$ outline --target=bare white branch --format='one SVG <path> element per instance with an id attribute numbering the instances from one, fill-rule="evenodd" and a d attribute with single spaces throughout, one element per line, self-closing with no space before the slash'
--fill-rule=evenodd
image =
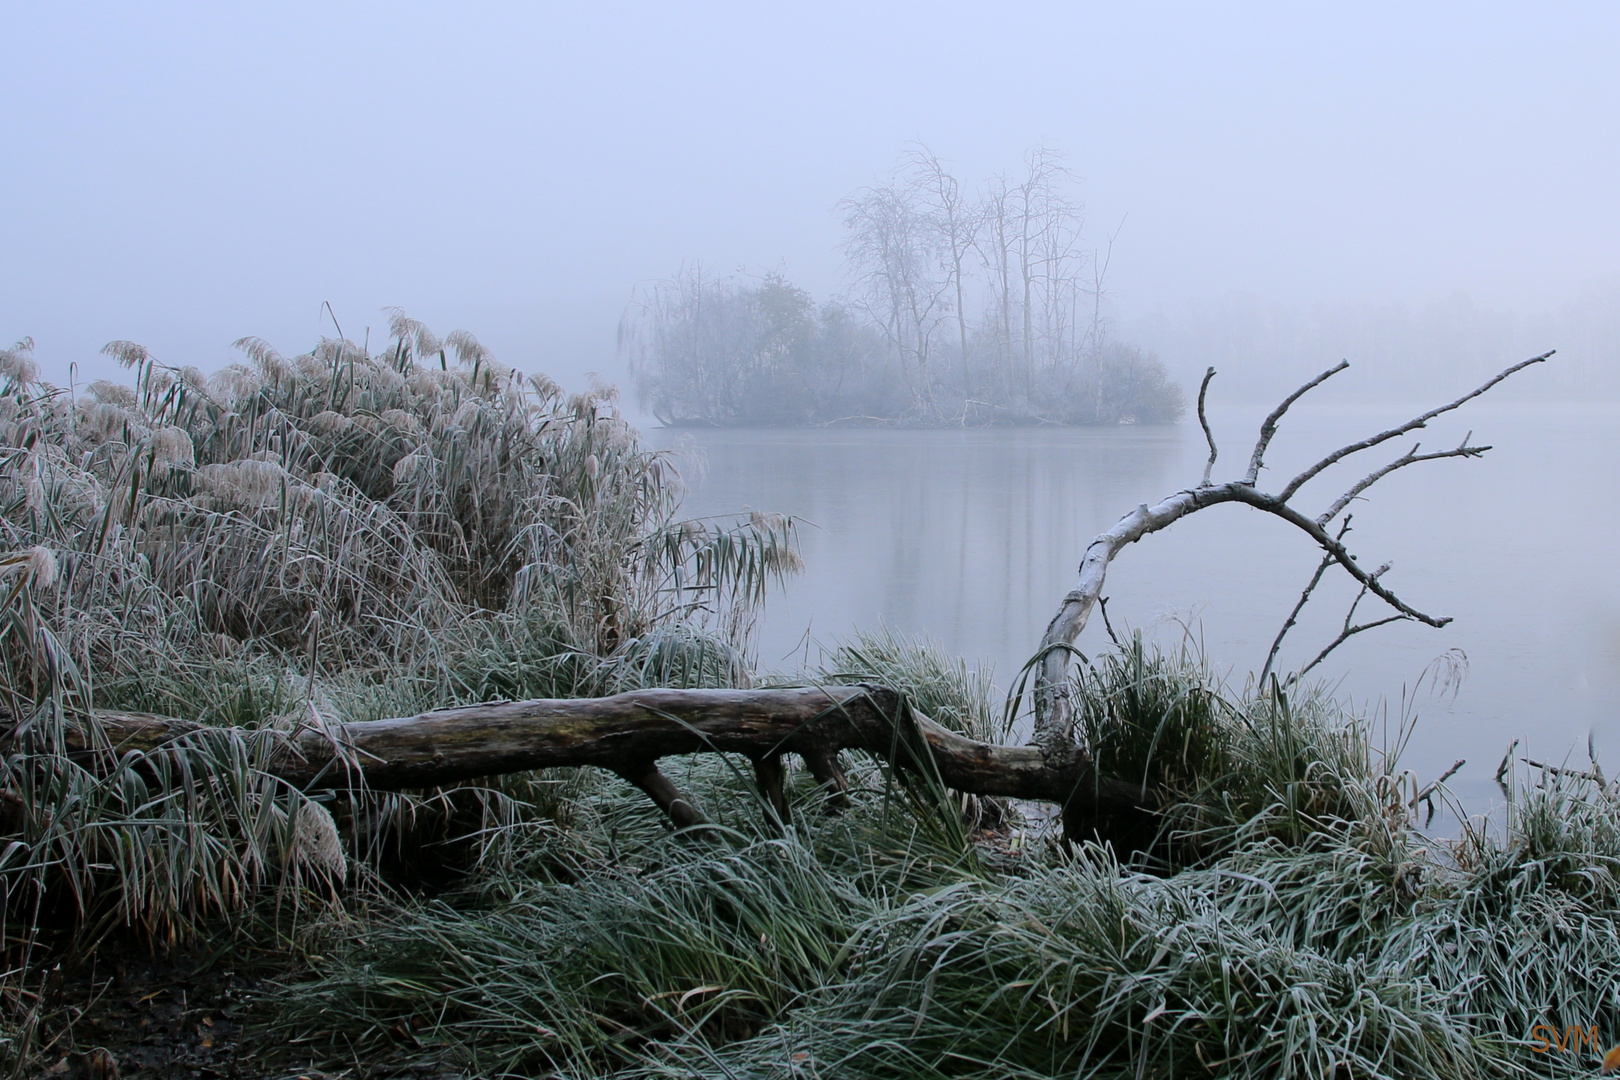
<path id="1" fill-rule="evenodd" d="M 1317 519 L 1319 524 L 1325 525 L 1362 493 L 1384 477 L 1399 469 L 1418 462 L 1455 457 L 1480 457 L 1493 446 L 1471 446 L 1467 443 L 1473 432 L 1469 432 L 1458 447 L 1451 450 L 1424 454 L 1417 453 L 1421 445 L 1416 443 L 1408 453 L 1370 474 L 1353 486 L 1323 513 Z"/>
<path id="2" fill-rule="evenodd" d="M 1275 434 L 1278 422 L 1291 406 L 1305 394 L 1336 374 L 1348 368 L 1348 361 L 1343 361 L 1325 371 L 1293 392 L 1268 415 L 1262 424 L 1257 442 L 1253 451 L 1244 482 L 1252 486 L 1257 483 L 1259 473 L 1263 465 L 1263 457 L 1271 439 Z"/>
<path id="3" fill-rule="evenodd" d="M 1326 554 L 1322 559 L 1299 599 L 1281 627 L 1271 646 L 1258 680 L 1260 684 L 1264 683 L 1271 670 L 1285 637 L 1295 624 L 1298 616 L 1306 604 L 1328 568 L 1334 561 L 1332 554 Z M 1342 543 L 1349 530 L 1352 517 L 1347 515 L 1335 539 Z"/>
<path id="4" fill-rule="evenodd" d="M 1211 366 L 1207 369 L 1200 386 L 1197 402 L 1197 414 L 1209 447 L 1210 452 L 1204 471 L 1201 486 L 1209 486 L 1211 482 L 1211 475 L 1218 453 L 1206 412 L 1206 397 L 1208 387 L 1217 370 Z"/>
<path id="5" fill-rule="evenodd" d="M 1216 485 L 1208 480 L 1217 454 L 1204 406 L 1212 369 L 1207 371 L 1200 389 L 1199 415 L 1211 452 L 1200 486 L 1177 492 L 1152 506 L 1143 503 L 1090 542 L 1082 556 L 1076 587 L 1067 594 L 1047 628 L 1033 660 L 1035 711 L 1033 741 L 1048 761 L 1072 760 L 1079 756 L 1067 679 L 1069 659 L 1105 584 L 1109 564 L 1128 545 L 1165 528 L 1189 514 L 1219 503 L 1239 502 L 1282 519 L 1308 535 L 1324 553 L 1324 559 L 1273 645 L 1263 674 L 1268 674 L 1284 637 L 1330 564 L 1335 562 L 1362 586 L 1337 638 L 1299 673 L 1308 672 L 1348 638 L 1393 621 L 1416 620 L 1438 629 L 1452 620 L 1427 614 L 1404 601 L 1380 581 L 1388 565 L 1370 573 L 1362 568 L 1343 542 L 1349 519 L 1335 537 L 1326 526 L 1362 493 L 1389 473 L 1417 462 L 1452 457 L 1477 457 L 1491 447 L 1470 445 L 1467 438 L 1455 449 L 1421 455 L 1418 447 L 1359 481 L 1320 518 L 1307 517 L 1288 503 L 1300 486 L 1335 462 L 1411 430 L 1476 398 L 1513 374 L 1554 355 L 1551 351 L 1508 368 L 1464 397 L 1427 412 L 1398 427 L 1338 449 L 1293 479 L 1279 495 L 1257 491 L 1256 483 L 1268 445 L 1287 409 L 1299 398 L 1348 366 L 1345 361 L 1327 370 L 1289 395 L 1264 421 L 1244 479 Z M 1397 613 L 1359 625 L 1352 622 L 1360 601 L 1370 592 Z"/>
<path id="6" fill-rule="evenodd" d="M 1350 444 L 1331 453 L 1298 475 L 1279 493 L 1278 498 L 1286 502 L 1300 487 L 1322 471 L 1343 458 L 1414 430 L 1425 427 L 1428 421 L 1457 408 L 1486 392 L 1515 373 L 1535 364 L 1542 363 L 1555 354 L 1556 350 L 1549 351 L 1511 366 L 1469 393 L 1445 405 L 1435 408 L 1401 425 L 1359 442 Z"/>

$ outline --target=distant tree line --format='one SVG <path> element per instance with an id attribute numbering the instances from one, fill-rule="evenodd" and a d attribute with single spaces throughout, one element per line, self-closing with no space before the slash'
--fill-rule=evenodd
<path id="1" fill-rule="evenodd" d="M 746 280 L 711 275 L 696 265 L 640 292 L 621 326 L 620 338 L 645 406 L 664 424 L 737 426 L 860 423 L 940 425 L 1168 423 L 1184 412 L 1184 397 L 1155 356 L 1109 339 L 1101 309 L 1108 251 L 1085 246 L 1082 208 L 1073 196 L 1074 178 L 1047 148 L 1035 148 L 1017 178 L 999 174 L 970 195 L 930 150 L 910 152 L 891 182 L 858 191 L 840 202 L 850 291 L 821 303 L 777 273 Z"/>

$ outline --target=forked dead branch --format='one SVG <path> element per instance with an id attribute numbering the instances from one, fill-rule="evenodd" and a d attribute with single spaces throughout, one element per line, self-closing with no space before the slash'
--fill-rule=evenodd
<path id="1" fill-rule="evenodd" d="M 1338 461 L 1406 434 L 1481 395 L 1510 376 L 1553 355 L 1550 351 L 1510 367 L 1469 393 L 1386 431 L 1333 450 L 1270 494 L 1257 487 L 1270 443 L 1291 404 L 1348 366 L 1342 362 L 1299 388 L 1265 418 L 1242 477 L 1218 484 L 1209 478 L 1218 456 L 1204 407 L 1211 369 L 1200 390 L 1197 412 L 1211 451 L 1202 483 L 1130 512 L 1088 545 L 1080 565 L 1079 578 L 1048 627 L 1034 661 L 1034 746 L 995 745 L 957 736 L 911 708 L 900 693 L 871 685 L 744 690 L 651 689 L 598 698 L 489 703 L 371 722 L 313 725 L 296 737 L 233 735 L 184 721 L 134 714 L 100 714 L 77 748 L 87 759 L 114 749 L 161 754 L 204 738 L 268 738 L 263 759 L 267 770 L 302 789 L 424 788 L 509 772 L 571 766 L 609 768 L 644 791 L 681 828 L 703 823 L 698 809 L 657 766 L 664 757 L 705 753 L 739 754 L 752 760 L 763 795 L 785 820 L 789 812 L 781 758 L 798 754 L 821 783 L 837 794 L 844 785 L 839 754 L 860 750 L 961 793 L 1042 801 L 1061 806 L 1070 836 L 1108 832 L 1156 806 L 1156 792 L 1097 772 L 1077 737 L 1069 668 L 1077 639 L 1100 600 L 1108 567 L 1125 547 L 1197 511 L 1223 503 L 1242 503 L 1291 523 L 1322 550 L 1322 560 L 1271 648 L 1262 677 L 1270 673 L 1284 636 L 1326 572 L 1337 564 L 1361 587 L 1338 637 L 1306 667 L 1307 671 L 1350 636 L 1391 621 L 1414 620 L 1439 628 L 1450 620 L 1426 613 L 1395 594 L 1382 580 L 1388 566 L 1366 571 L 1346 545 L 1349 517 L 1330 529 L 1352 502 L 1390 473 L 1420 462 L 1479 456 L 1491 447 L 1464 440 L 1452 449 L 1422 453 L 1419 445 L 1362 477 L 1313 517 L 1292 504 L 1303 486 Z M 1363 623 L 1354 623 L 1355 611 L 1369 594 L 1392 612 Z"/>
<path id="2" fill-rule="evenodd" d="M 1291 502 L 1306 483 L 1345 458 L 1427 426 L 1428 422 L 1477 398 L 1511 376 L 1554 355 L 1553 350 L 1511 366 L 1467 394 L 1387 430 L 1334 450 L 1294 476 L 1274 495 L 1257 487 L 1268 447 L 1288 409 L 1304 395 L 1348 367 L 1348 361 L 1335 365 L 1294 391 L 1264 419 L 1243 477 L 1217 485 L 1209 480 L 1218 455 L 1205 411 L 1206 391 L 1215 369 L 1207 370 L 1198 399 L 1199 418 L 1211 450 L 1201 484 L 1176 493 L 1153 506 L 1140 505 L 1091 542 L 1082 558 L 1076 587 L 1068 593 L 1048 627 L 1035 658 L 1035 700 L 1034 743 L 1051 763 L 1070 761 L 1083 753 L 1077 742 L 1067 674 L 1076 643 L 1101 595 L 1110 563 L 1127 546 L 1195 512 L 1221 503 L 1241 503 L 1278 517 L 1305 533 L 1324 553 L 1324 561 L 1282 630 L 1284 635 L 1326 569 L 1335 562 L 1360 584 L 1362 594 L 1371 593 L 1394 610 L 1392 615 L 1368 624 L 1352 624 L 1348 617 L 1342 634 L 1309 666 L 1314 666 L 1333 648 L 1355 634 L 1390 621 L 1415 620 L 1440 628 L 1451 619 L 1430 615 L 1408 604 L 1382 582 L 1387 565 L 1371 572 L 1363 568 L 1344 542 L 1345 527 L 1336 534 L 1327 531 L 1334 519 L 1378 481 L 1407 465 L 1447 458 L 1480 456 L 1491 447 L 1469 443 L 1472 433 L 1453 449 L 1419 454 L 1419 446 L 1361 478 L 1314 518 L 1300 511 Z M 1281 640 L 1280 634 L 1266 665 L 1267 674 Z"/>

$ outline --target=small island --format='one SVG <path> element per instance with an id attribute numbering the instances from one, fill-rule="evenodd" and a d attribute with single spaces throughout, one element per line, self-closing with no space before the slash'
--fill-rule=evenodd
<path id="1" fill-rule="evenodd" d="M 1027 155 L 1018 176 L 997 175 L 971 195 L 926 148 L 910 153 L 892 180 L 841 200 L 848 292 L 821 302 L 776 271 L 747 280 L 710 274 L 697 264 L 640 291 L 621 323 L 619 338 L 643 407 L 665 426 L 799 426 L 880 425 L 911 427 L 1163 424 L 1177 421 L 1185 410 L 1185 397 L 1155 355 L 1110 338 L 1103 308 L 1110 247 L 1089 247 L 1083 238 L 1084 210 L 1071 194 L 1073 179 L 1053 151 L 1038 147 Z"/>

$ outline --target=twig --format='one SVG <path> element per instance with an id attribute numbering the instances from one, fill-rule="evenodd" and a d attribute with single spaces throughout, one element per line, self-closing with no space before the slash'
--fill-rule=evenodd
<path id="1" fill-rule="evenodd" d="M 1329 566 L 1335 561 L 1331 553 L 1324 556 L 1306 587 L 1274 639 L 1259 678 L 1259 683 L 1263 685 L 1271 670 L 1286 635 L 1295 624 L 1298 616 L 1307 602 Z M 1341 543 L 1349 530 L 1352 516 L 1347 515 L 1335 539 Z"/>
<path id="2" fill-rule="evenodd" d="M 1348 361 L 1342 359 L 1339 364 L 1325 371 L 1293 392 L 1268 415 L 1262 424 L 1257 442 L 1253 451 L 1244 483 L 1252 486 L 1257 483 L 1259 471 L 1262 467 L 1264 454 L 1281 418 L 1296 400 L 1334 375 L 1348 368 Z"/>
<path id="3" fill-rule="evenodd" d="M 1353 486 L 1317 519 L 1319 524 L 1326 525 L 1353 500 L 1382 478 L 1399 469 L 1415 463 L 1453 457 L 1480 457 L 1493 446 L 1469 446 L 1468 441 L 1472 434 L 1471 430 L 1456 449 L 1426 454 L 1417 454 L 1420 444 L 1416 444 L 1407 454 L 1370 474 Z"/>
<path id="4" fill-rule="evenodd" d="M 1206 401 L 1207 389 L 1217 370 L 1211 366 L 1207 369 L 1200 386 L 1197 403 L 1197 414 L 1208 444 L 1210 452 L 1204 471 L 1201 486 L 1210 486 L 1213 467 L 1216 461 L 1218 452 L 1206 414 Z"/>
<path id="5" fill-rule="evenodd" d="M 1333 651 L 1350 638 L 1360 633 L 1392 622 L 1409 620 L 1411 617 L 1403 613 L 1399 613 L 1366 623 L 1347 627 L 1308 664 L 1292 677 L 1296 682 L 1326 658 Z"/>
<path id="6" fill-rule="evenodd" d="M 1502 381 L 1529 366 L 1545 361 L 1555 354 L 1556 350 L 1550 351 L 1511 366 L 1469 393 L 1447 404 L 1431 410 L 1399 426 L 1364 440 L 1344 446 L 1325 457 L 1295 477 L 1278 495 L 1279 500 L 1286 501 L 1305 483 L 1333 464 L 1345 457 L 1416 429 L 1425 427 L 1428 421 L 1442 414 L 1456 409 L 1470 400 L 1483 394 Z"/>
<path id="7" fill-rule="evenodd" d="M 1505 799 L 1510 802 L 1512 801 L 1512 791 L 1506 778 L 1511 766 L 1513 754 L 1520 740 L 1516 738 L 1511 743 L 1500 762 L 1494 778 Z"/>
<path id="8" fill-rule="evenodd" d="M 1370 585 L 1364 585 L 1352 602 L 1344 619 L 1344 626 L 1347 630 L 1360 603 L 1365 597 Z M 1375 582 L 1384 574 L 1388 572 L 1392 564 L 1385 563 L 1370 575 L 1370 582 Z"/>
<path id="9" fill-rule="evenodd" d="M 1124 647 L 1120 639 L 1115 632 L 1109 619 L 1106 606 L 1109 598 L 1105 597 L 1099 597 L 1099 606 L 1104 622 L 1105 628 L 1109 636 L 1116 648 L 1123 649 Z"/>
<path id="10" fill-rule="evenodd" d="M 1527 765 L 1555 776 L 1568 776 L 1595 783 L 1602 787 L 1604 782 L 1600 773 L 1553 766 L 1527 757 L 1522 759 Z"/>
<path id="11" fill-rule="evenodd" d="M 1369 590 L 1377 587 L 1379 578 L 1390 569 L 1391 564 L 1386 563 L 1370 575 L 1350 605 L 1345 617 L 1341 633 L 1308 664 L 1292 677 L 1292 681 L 1300 678 L 1326 658 L 1329 654 L 1351 637 L 1370 629 L 1409 617 L 1403 613 L 1359 625 L 1351 625 L 1356 611 Z"/>
<path id="12" fill-rule="evenodd" d="M 1421 802 L 1427 806 L 1424 828 L 1428 827 L 1432 822 L 1435 812 L 1433 797 L 1444 782 L 1459 771 L 1466 763 L 1466 759 L 1458 759 L 1442 774 L 1423 788 L 1414 796 L 1409 805 L 1414 813 Z"/>
<path id="13" fill-rule="evenodd" d="M 1414 796 L 1409 805 L 1415 810 L 1418 803 L 1430 800 L 1440 786 L 1466 765 L 1466 759 L 1459 759 L 1437 778 L 1429 783 Z"/>

